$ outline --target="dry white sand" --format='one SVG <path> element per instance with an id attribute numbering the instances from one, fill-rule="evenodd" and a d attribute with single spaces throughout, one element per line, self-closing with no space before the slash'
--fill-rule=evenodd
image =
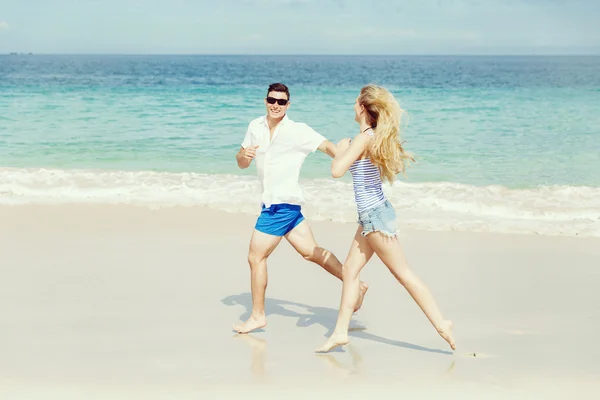
<path id="1" fill-rule="evenodd" d="M 400 237 L 412 267 L 430 287 L 445 316 L 453 320 L 458 350 L 452 354 L 409 296 L 375 257 L 361 275 L 371 286 L 362 309 L 354 316 L 350 345 L 327 355 L 315 355 L 312 349 L 321 344 L 334 326 L 341 293 L 341 283 L 316 266 L 305 261 L 284 241 L 269 260 L 269 286 L 267 292 L 268 327 L 248 336 L 233 335 L 231 324 L 247 317 L 250 309 L 249 276 L 246 254 L 255 216 L 220 212 L 200 207 L 151 210 L 138 206 L 0 206 L 0 399 L 168 399 L 238 397 L 251 393 L 251 398 L 329 397 L 354 398 L 369 392 L 414 398 L 562 398 L 575 390 L 578 398 L 600 398 L 600 239 L 497 234 L 407 231 Z M 352 224 L 311 222 L 317 240 L 344 260 L 356 226 Z"/>

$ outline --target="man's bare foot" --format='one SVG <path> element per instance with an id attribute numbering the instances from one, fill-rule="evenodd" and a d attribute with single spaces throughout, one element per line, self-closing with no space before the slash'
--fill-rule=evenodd
<path id="1" fill-rule="evenodd" d="M 337 334 L 334 332 L 327 340 L 324 345 L 314 350 L 318 353 L 324 353 L 328 352 L 336 347 L 345 345 L 349 343 L 348 334 Z"/>
<path id="2" fill-rule="evenodd" d="M 258 329 L 265 327 L 267 324 L 265 314 L 257 317 L 251 316 L 245 323 L 233 325 L 233 329 L 239 333 L 244 334 L 252 331 Z"/>
<path id="3" fill-rule="evenodd" d="M 368 289 L 369 288 L 367 284 L 363 282 L 360 282 L 359 295 L 354 311 L 355 312 L 357 312 L 362 306 L 364 299 L 365 296 Z"/>
<path id="4" fill-rule="evenodd" d="M 445 320 L 437 330 L 441 337 L 446 340 L 452 349 L 452 350 L 456 350 L 456 345 L 454 339 L 452 335 L 452 329 L 453 325 L 451 321 L 447 320 Z"/>

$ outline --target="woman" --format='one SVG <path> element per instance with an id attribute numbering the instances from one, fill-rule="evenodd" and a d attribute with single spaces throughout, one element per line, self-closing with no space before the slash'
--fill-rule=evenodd
<path id="1" fill-rule="evenodd" d="M 452 349 L 456 348 L 452 333 L 452 322 L 443 318 L 430 292 L 424 283 L 410 270 L 396 235 L 396 217 L 394 208 L 386 198 L 382 189 L 382 179 L 392 183 L 395 179 L 397 174 L 405 171 L 405 162 L 415 160 L 403 150 L 399 137 L 401 108 L 391 93 L 384 88 L 374 85 L 368 85 L 363 87 L 354 105 L 355 119 L 360 125 L 360 133 L 353 140 L 345 139 L 339 142 L 336 156 L 331 165 L 332 176 L 340 179 L 349 169 L 352 174 L 359 224 L 347 258 L 343 266 L 343 283 L 342 298 L 336 326 L 334 332 L 317 352 L 326 352 L 338 346 L 348 344 L 348 328 L 359 293 L 359 273 L 375 252 L 394 276 L 408 291 L 438 332 L 449 344 Z"/>

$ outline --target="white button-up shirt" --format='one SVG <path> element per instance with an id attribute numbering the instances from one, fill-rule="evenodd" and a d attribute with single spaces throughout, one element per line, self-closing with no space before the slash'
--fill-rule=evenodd
<path id="1" fill-rule="evenodd" d="M 260 117 L 250 122 L 246 135 L 241 145 L 244 148 L 258 145 L 255 160 L 262 191 L 261 202 L 267 207 L 273 204 L 279 204 L 283 203 L 301 205 L 305 202 L 304 196 L 299 184 L 299 176 L 301 167 L 308 154 L 315 151 L 327 139 L 305 124 L 292 121 L 286 115 L 277 127 L 271 141 L 269 128 L 266 116 Z"/>

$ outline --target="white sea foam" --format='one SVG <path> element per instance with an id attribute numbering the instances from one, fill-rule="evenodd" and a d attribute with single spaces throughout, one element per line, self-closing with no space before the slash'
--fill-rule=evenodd
<path id="1" fill-rule="evenodd" d="M 400 182 L 385 188 L 386 194 L 397 210 L 400 225 L 424 229 L 524 233 L 535 233 L 547 235 L 582 236 L 600 237 L 600 188 L 594 187 L 549 186 L 530 189 L 510 189 L 499 186 L 479 187 L 453 183 L 419 183 L 409 184 Z M 0 204 L 16 205 L 24 204 L 98 203 L 115 204 L 134 204 L 162 207 L 204 205 L 219 209 L 256 214 L 260 204 L 260 188 L 255 176 L 213 175 L 190 173 L 170 173 L 139 171 L 62 170 L 52 169 L 20 169 L 0 168 Z M 308 202 L 303 211 L 308 218 L 337 221 L 356 221 L 356 214 L 351 183 L 332 179 L 315 179 L 301 182 Z"/>

